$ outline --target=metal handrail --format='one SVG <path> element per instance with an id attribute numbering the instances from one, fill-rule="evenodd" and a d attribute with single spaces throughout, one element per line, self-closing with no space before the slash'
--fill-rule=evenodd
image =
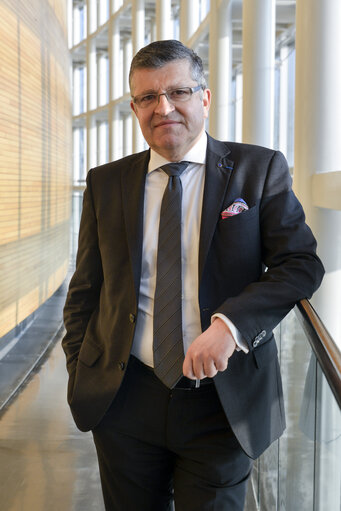
<path id="1" fill-rule="evenodd" d="M 328 382 L 338 404 L 341 410 L 341 354 L 340 350 L 329 333 L 318 315 L 310 303 L 307 299 L 302 299 L 296 306 L 295 311 L 302 326 L 307 336 L 312 349 Z"/>

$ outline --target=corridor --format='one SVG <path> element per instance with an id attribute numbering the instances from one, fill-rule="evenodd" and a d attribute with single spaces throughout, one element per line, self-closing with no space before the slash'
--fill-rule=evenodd
<path id="1" fill-rule="evenodd" d="M 65 358 L 60 345 L 60 339 L 57 338 L 50 354 L 29 380 L 20 393 L 2 414 L 0 424 L 0 507 L 2 511 L 104 511 L 100 487 L 96 456 L 90 433 L 86 434 L 79 432 L 74 424 L 66 402 L 66 379 Z"/>

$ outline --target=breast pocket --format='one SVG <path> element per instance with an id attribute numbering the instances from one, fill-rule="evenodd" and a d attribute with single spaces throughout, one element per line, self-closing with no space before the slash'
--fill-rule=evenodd
<path id="1" fill-rule="evenodd" d="M 261 241 L 259 221 L 259 206 L 257 205 L 246 211 L 237 215 L 220 220 L 217 226 L 212 247 L 221 272 L 231 275 L 231 271 L 236 275 L 243 276 L 246 278 L 255 278 L 261 270 Z"/>
<path id="2" fill-rule="evenodd" d="M 247 229 L 254 223 L 257 223 L 259 206 L 257 205 L 248 210 L 233 216 L 222 219 L 221 218 L 218 225 L 218 229 L 223 232 L 227 231 L 231 232 L 235 232 L 236 230 Z"/>
<path id="3" fill-rule="evenodd" d="M 226 261 L 232 262 L 238 266 L 242 265 L 249 264 L 251 258 L 260 258 L 261 245 L 259 219 L 259 206 L 254 206 L 249 210 L 228 218 L 220 220 L 217 227 L 215 240 L 217 250 Z"/>

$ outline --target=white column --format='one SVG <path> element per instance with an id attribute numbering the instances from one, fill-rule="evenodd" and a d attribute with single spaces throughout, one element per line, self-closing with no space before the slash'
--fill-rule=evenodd
<path id="1" fill-rule="evenodd" d="M 157 40 L 162 40 L 171 39 L 173 36 L 172 23 L 173 23 L 172 19 L 171 10 L 171 0 L 156 0 L 156 28 L 157 26 L 156 36 Z"/>
<path id="2" fill-rule="evenodd" d="M 97 62 L 96 45 L 95 40 L 90 38 L 87 42 L 87 111 L 97 108 Z"/>
<path id="3" fill-rule="evenodd" d="M 242 73 L 237 73 L 236 78 L 236 87 L 235 110 L 235 127 L 234 140 L 237 142 L 242 142 L 242 116 L 243 104 L 242 100 L 243 90 L 243 77 Z"/>
<path id="4" fill-rule="evenodd" d="M 117 157 L 119 158 L 123 157 L 123 119 L 121 111 L 118 111 L 117 121 L 116 123 L 117 127 L 116 128 L 117 136 L 117 140 L 115 145 L 117 149 Z M 132 139 L 132 133 L 130 133 L 130 139 Z"/>
<path id="5" fill-rule="evenodd" d="M 156 20 L 156 16 L 151 15 L 150 18 L 150 41 L 156 41 L 157 39 L 157 29 Z"/>
<path id="6" fill-rule="evenodd" d="M 144 0 L 132 0 L 132 29 L 133 51 L 134 56 L 145 44 L 145 9 Z M 138 152 L 143 150 L 144 146 L 144 140 L 137 120 L 134 114 L 133 121 L 133 129 L 132 127 L 133 135 L 133 152 Z"/>
<path id="7" fill-rule="evenodd" d="M 97 164 L 99 165 L 104 164 L 108 162 L 108 122 L 103 121 L 98 124 L 97 131 Z"/>
<path id="8" fill-rule="evenodd" d="M 109 23 L 108 44 L 109 66 L 109 99 L 108 122 L 108 126 L 109 134 L 108 132 L 109 146 L 109 161 L 116 159 L 115 140 L 116 133 L 115 128 L 115 106 L 110 106 L 113 99 L 118 97 L 118 75 L 117 68 L 119 60 L 120 40 L 119 20 L 116 18 L 111 18 Z M 110 13 L 114 12 L 116 6 L 114 0 L 110 0 Z"/>
<path id="9" fill-rule="evenodd" d="M 243 133 L 243 142 L 252 143 L 271 147 L 273 143 L 274 103 L 274 76 L 275 54 L 275 0 L 243 0 L 243 7 Z"/>
<path id="10" fill-rule="evenodd" d="M 145 10 L 144 0 L 132 0 L 132 32 L 133 46 L 133 50 L 134 56 L 138 50 L 142 48 L 146 44 L 144 39 L 145 35 Z"/>
<path id="11" fill-rule="evenodd" d="M 115 17 L 110 24 L 109 29 L 109 85 L 110 93 L 109 91 L 110 100 L 116 99 L 120 96 L 121 92 L 120 82 L 121 76 L 120 69 L 121 71 L 120 62 L 120 32 L 119 19 Z"/>
<path id="12" fill-rule="evenodd" d="M 291 49 L 286 46 L 280 49 L 280 55 L 281 62 L 280 73 L 280 87 L 279 110 L 279 150 L 283 152 L 285 156 L 287 156 L 288 142 L 288 80 L 289 76 L 288 69 L 288 56 Z"/>
<path id="13" fill-rule="evenodd" d="M 109 77 L 108 72 L 108 56 L 107 52 L 101 52 L 98 56 L 97 62 L 98 76 L 98 89 L 97 102 L 98 106 L 102 106 L 108 103 L 108 81 Z"/>
<path id="14" fill-rule="evenodd" d="M 87 0 L 87 22 L 88 32 L 87 30 L 88 35 L 96 31 L 97 27 L 97 0 Z"/>
<path id="15" fill-rule="evenodd" d="M 122 157 L 122 148 L 121 150 L 122 142 L 121 140 L 122 138 L 120 122 L 120 110 L 118 105 L 113 105 L 113 107 L 109 109 L 109 127 L 108 125 L 109 131 L 109 160 L 111 161 L 116 160 Z"/>
<path id="16" fill-rule="evenodd" d="M 89 114 L 87 116 L 87 126 L 86 124 L 87 130 L 87 168 L 88 170 L 93 167 L 97 166 L 97 127 L 95 117 Z"/>
<path id="17" fill-rule="evenodd" d="M 199 8 L 200 4 L 198 0 L 181 0 L 180 5 L 180 39 L 185 45 L 187 40 L 192 36 L 198 27 L 199 23 Z"/>
<path id="18" fill-rule="evenodd" d="M 124 116 L 123 123 L 123 155 L 126 156 L 131 154 L 132 150 L 132 135 L 131 137 L 132 129 L 132 114 L 127 114 Z"/>
<path id="19" fill-rule="evenodd" d="M 98 10 L 97 8 L 98 18 L 98 25 L 102 25 L 103 24 L 107 21 L 108 17 L 108 12 L 110 9 L 109 5 L 108 4 L 109 0 L 98 0 L 98 5 L 97 3 Z M 109 10 L 108 8 L 109 6 Z"/>
<path id="20" fill-rule="evenodd" d="M 210 17 L 209 42 L 209 73 L 210 81 L 209 85 L 212 92 L 212 101 L 209 118 L 209 131 L 211 135 L 220 140 L 229 140 L 230 136 L 231 115 L 230 88 L 232 72 L 232 39 L 231 16 L 231 8 L 232 2 L 229 0 L 211 0 Z"/>
<path id="21" fill-rule="evenodd" d="M 86 158 L 87 150 L 86 128 L 85 123 L 79 128 L 80 136 L 80 148 L 79 152 L 80 166 L 80 177 L 81 181 L 85 181 L 88 169 L 87 168 L 87 160 Z"/>
<path id="22" fill-rule="evenodd" d="M 108 114 L 108 150 L 109 156 L 108 160 L 112 162 L 115 158 L 114 153 L 114 107 L 109 105 Z"/>
<path id="23" fill-rule="evenodd" d="M 78 184 L 81 175 L 80 162 L 80 132 L 79 128 L 77 128 L 73 130 L 73 180 L 75 184 Z"/>
<path id="24" fill-rule="evenodd" d="M 339 0 L 311 0 L 308 5 L 304 0 L 297 0 L 296 13 L 296 87 L 295 110 L 295 154 L 294 165 L 295 169 L 294 180 L 295 190 L 304 206 L 308 220 L 319 242 L 319 253 L 324 263 L 327 272 L 320 290 L 315 296 L 314 302 L 319 313 L 333 337 L 341 343 L 341 269 L 340 265 L 341 255 L 341 212 L 329 209 L 328 199 L 322 208 L 314 206 L 311 193 L 322 196 L 324 191 L 320 189 L 314 190 L 314 174 L 341 171 L 340 131 L 341 109 L 341 4 Z M 332 187 L 332 173 L 329 182 Z"/>
<path id="25" fill-rule="evenodd" d="M 341 348 L 341 263 L 341 210 L 328 209 L 332 207 L 328 199 L 328 187 L 337 186 L 337 177 L 341 170 L 340 131 L 341 109 L 341 2 L 337 0 L 296 0 L 296 75 L 294 180 L 295 190 L 304 206 L 308 221 L 318 241 L 318 252 L 324 264 L 326 272 L 322 285 L 313 298 L 313 303 L 318 313 L 332 336 Z M 320 437 L 327 438 L 329 442 L 320 442 L 317 458 L 316 505 L 318 509 L 336 509 L 340 502 L 340 480 L 341 476 L 340 461 L 340 440 L 337 440 L 337 418 L 340 413 L 334 402 L 326 391 L 326 385 L 322 384 L 322 398 L 319 411 L 320 423 Z M 334 430 L 334 435 L 327 437 Z"/>
<path id="26" fill-rule="evenodd" d="M 206 16 L 210 8 L 210 0 L 200 0 L 200 3 L 199 1 L 196 3 L 200 4 L 199 9 L 199 23 L 201 23 Z"/>
<path id="27" fill-rule="evenodd" d="M 96 53 L 96 48 L 95 41 L 90 38 L 87 42 L 87 118 L 86 122 L 87 132 L 87 169 L 89 169 L 97 164 L 97 159 L 96 148 L 97 144 L 96 129 L 96 124 L 93 116 L 90 111 L 93 110 L 97 107 L 97 76 Z"/>
<path id="28" fill-rule="evenodd" d="M 76 28 L 74 22 L 74 11 L 73 4 L 72 0 L 67 0 L 67 16 L 68 36 L 68 47 L 71 48 L 74 44 L 75 37 L 74 33 Z"/>
<path id="29" fill-rule="evenodd" d="M 111 4 L 111 8 L 110 12 L 113 13 L 117 11 L 122 5 L 123 4 L 123 0 L 110 0 Z"/>
<path id="30" fill-rule="evenodd" d="M 80 101 L 81 97 L 80 84 L 81 84 L 80 77 L 80 70 L 78 66 L 73 67 L 73 88 L 72 86 L 73 92 L 73 115 L 75 116 L 80 114 L 81 112 L 81 108 Z"/>
<path id="31" fill-rule="evenodd" d="M 81 38 L 80 35 L 80 12 L 78 6 L 72 6 L 72 0 L 69 0 L 69 4 L 71 4 L 71 22 L 69 19 L 69 47 L 70 47 L 79 43 Z M 72 31 L 70 33 L 70 26 L 72 27 Z M 71 38 L 70 34 L 72 34 Z"/>
<path id="32" fill-rule="evenodd" d="M 129 84 L 129 73 L 131 61 L 133 56 L 132 41 L 130 37 L 127 37 L 127 38 L 123 40 L 123 77 L 122 75 L 123 81 L 123 94 L 124 94 L 130 91 Z"/>

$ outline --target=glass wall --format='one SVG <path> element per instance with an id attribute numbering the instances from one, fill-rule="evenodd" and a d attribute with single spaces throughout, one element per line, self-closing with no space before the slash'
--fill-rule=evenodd
<path id="1" fill-rule="evenodd" d="M 256 509 L 263 511 L 341 511 L 341 412 L 313 352 L 294 311 L 292 311 L 277 329 L 276 336 L 278 345 L 284 393 L 287 425 L 284 435 L 265 452 L 256 463 L 249 486 L 245 511 Z"/>

